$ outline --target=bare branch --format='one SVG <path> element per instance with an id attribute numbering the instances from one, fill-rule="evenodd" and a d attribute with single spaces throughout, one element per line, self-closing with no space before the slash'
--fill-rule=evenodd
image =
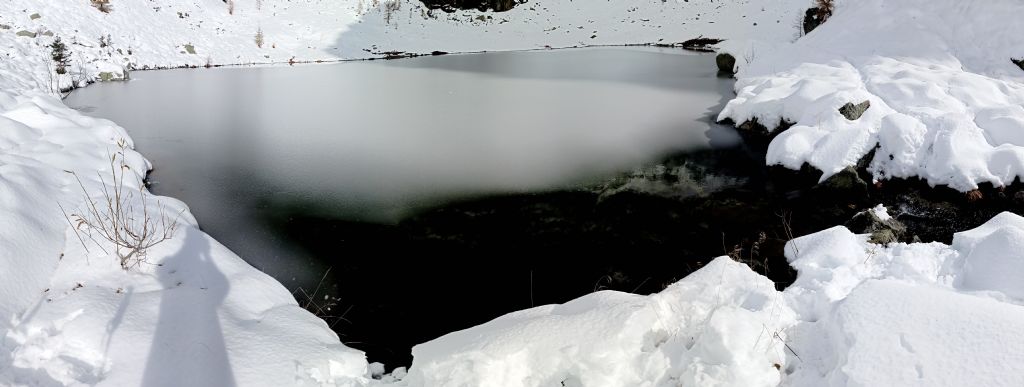
<path id="1" fill-rule="evenodd" d="M 169 216 L 162 203 L 157 202 L 157 214 L 151 213 L 145 192 L 140 190 L 137 197 L 132 189 L 125 190 L 125 170 L 131 169 L 124 160 L 127 141 L 118 141 L 120 151 L 113 153 L 110 158 L 110 188 L 102 174 L 97 173 L 101 186 L 99 194 L 106 205 L 98 205 L 83 182 L 76 173 L 69 171 L 76 179 L 85 199 L 84 209 L 81 214 L 68 214 L 64 212 L 66 219 L 75 231 L 88 252 L 88 247 L 78 230 L 84 230 L 89 239 L 106 252 L 100 239 L 113 244 L 121 266 L 126 270 L 134 268 L 146 262 L 146 254 L 149 249 L 173 237 L 179 224 L 178 220 L 183 213 L 184 209 L 173 219 Z M 141 206 L 141 219 L 137 218 L 136 205 Z"/>

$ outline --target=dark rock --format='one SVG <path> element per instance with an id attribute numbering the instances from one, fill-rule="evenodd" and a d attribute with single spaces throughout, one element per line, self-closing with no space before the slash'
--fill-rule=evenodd
<path id="1" fill-rule="evenodd" d="M 814 7 L 806 10 L 803 22 L 803 30 L 805 34 L 809 33 L 825 22 L 832 14 L 831 10 L 821 7 Z"/>
<path id="2" fill-rule="evenodd" d="M 433 51 L 432 50 L 431 55 L 435 56 L 448 55 L 449 53 L 445 51 Z"/>
<path id="3" fill-rule="evenodd" d="M 1020 58 L 1022 59 L 1011 59 L 1011 62 L 1015 64 L 1023 70 L 1024 70 L 1024 58 Z"/>
<path id="4" fill-rule="evenodd" d="M 714 52 L 713 46 L 724 41 L 721 39 L 700 37 L 696 38 L 690 39 L 678 44 L 678 46 L 688 50 L 703 52 Z"/>
<path id="5" fill-rule="evenodd" d="M 884 245 L 891 243 L 907 240 L 906 233 L 907 229 L 904 224 L 892 217 L 884 220 L 877 215 L 874 210 L 867 210 L 858 213 L 844 225 L 853 232 L 859 234 L 871 234 L 869 242 Z"/>
<path id="6" fill-rule="evenodd" d="M 858 196 L 866 196 L 868 189 L 868 184 L 863 180 L 854 167 L 850 166 L 840 171 L 819 184 L 815 188 L 821 190 L 830 190 L 848 193 Z"/>
<path id="7" fill-rule="evenodd" d="M 1019 191 L 1013 194 L 1013 200 L 1014 204 L 1020 206 L 1024 206 L 1024 191 Z"/>
<path id="8" fill-rule="evenodd" d="M 771 129 L 755 119 L 752 119 L 735 126 L 737 131 L 747 144 L 761 150 L 766 150 L 771 140 L 794 125 L 782 119 Z M 718 123 L 728 125 L 735 125 L 731 120 L 727 119 Z"/>
<path id="9" fill-rule="evenodd" d="M 11 29 L 11 26 L 3 24 L 0 24 L 0 29 L 4 30 L 8 30 Z"/>
<path id="10" fill-rule="evenodd" d="M 846 118 L 851 121 L 859 119 L 870 107 L 870 100 L 867 100 L 855 105 L 852 103 L 847 103 L 839 108 L 839 112 Z"/>
<path id="11" fill-rule="evenodd" d="M 459 10 L 464 10 L 475 9 L 481 11 L 492 11 L 501 12 L 510 10 L 517 5 L 528 2 L 525 0 L 421 0 L 428 8 L 433 9 L 439 8 L 447 12 L 453 12 Z"/>
<path id="12" fill-rule="evenodd" d="M 716 57 L 716 63 L 718 68 L 720 72 L 730 74 L 735 74 L 735 70 L 736 60 L 731 54 L 725 53 L 719 53 Z"/>

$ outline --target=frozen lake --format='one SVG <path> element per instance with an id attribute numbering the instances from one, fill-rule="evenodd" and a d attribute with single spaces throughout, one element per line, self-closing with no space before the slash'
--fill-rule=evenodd
<path id="1" fill-rule="evenodd" d="M 255 266 L 281 280 L 289 289 L 316 287 L 327 268 L 333 268 L 320 293 L 340 298 L 339 307 L 353 324 L 380 324 L 375 319 L 402 319 L 402 312 L 380 307 L 365 320 L 358 320 L 367 299 L 374 294 L 443 313 L 447 306 L 429 305 L 445 294 L 442 290 L 421 300 L 365 282 L 377 273 L 398 284 L 459 290 L 476 289 L 483 295 L 529 282 L 529 289 L 514 291 L 518 301 L 480 307 L 478 314 L 391 341 L 407 346 L 535 303 L 564 301 L 593 289 L 532 294 L 545 278 L 558 282 L 557 275 L 544 275 L 531 265 L 528 279 L 522 267 L 489 274 L 472 282 L 446 280 L 441 273 L 455 273 L 449 263 L 367 266 L 358 262 L 378 260 L 356 238 L 394 232 L 403 219 L 450 202 L 489 196 L 554 192 L 600 181 L 674 153 L 737 145 L 736 133 L 711 121 L 732 91 L 732 80 L 717 78 L 713 57 L 672 49 L 638 48 L 596 48 L 591 49 L 473 54 L 287 67 L 251 67 L 135 72 L 132 82 L 97 84 L 71 94 L 66 103 L 95 116 L 111 119 L 127 129 L 141 152 L 155 165 L 151 177 L 153 192 L 181 199 L 190 206 L 202 228 Z M 408 355 L 379 342 L 352 346 L 370 351 L 371 360 L 391 361 Z M 382 339 L 372 334 L 346 336 L 345 329 L 338 329 L 346 342 Z M 465 227 L 444 221 L 430 227 Z M 419 283 L 405 277 L 427 277 L 431 283 Z M 358 233 L 349 232 L 351 223 L 361 225 Z M 602 276 L 603 265 L 587 276 Z M 384 249 L 394 254 L 400 243 Z M 586 278 L 587 288 L 597 278 Z"/>
<path id="2" fill-rule="evenodd" d="M 714 135 L 709 117 L 731 89 L 730 81 L 716 78 L 710 57 L 674 50 L 642 48 L 611 48 L 534 52 L 490 53 L 291 67 L 262 67 L 136 72 L 131 82 L 100 84 L 75 92 L 67 102 L 127 127 L 142 152 L 155 164 L 156 191 L 185 200 L 201 218 L 232 217 L 264 201 L 314 200 L 329 205 L 336 216 L 386 222 L 397 220 L 412 210 L 467 195 L 545 190 L 621 170 L 673 151 L 708 146 Z M 214 221 L 206 221 L 203 228 L 215 229 Z"/>

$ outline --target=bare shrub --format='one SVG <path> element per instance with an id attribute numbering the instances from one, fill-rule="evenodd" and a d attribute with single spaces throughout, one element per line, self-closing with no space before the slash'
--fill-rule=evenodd
<path id="1" fill-rule="evenodd" d="M 345 317 L 354 305 L 350 305 L 343 313 L 337 315 L 335 310 L 339 305 L 340 298 L 332 297 L 326 294 L 320 297 L 319 292 L 331 269 L 329 267 L 325 272 L 317 286 L 312 293 L 307 292 L 304 288 L 300 287 L 295 290 L 293 294 L 300 306 L 329 324 L 332 329 L 338 322 L 344 321 L 349 322 Z"/>
<path id="2" fill-rule="evenodd" d="M 401 0 L 385 0 L 383 4 L 384 8 L 384 16 L 386 24 L 390 24 L 394 13 L 401 9 Z"/>
<path id="3" fill-rule="evenodd" d="M 816 0 L 815 3 L 818 8 L 830 14 L 834 11 L 835 6 L 834 4 L 834 0 Z"/>
<path id="4" fill-rule="evenodd" d="M 256 44 L 259 48 L 262 48 L 264 44 L 264 35 L 262 31 L 262 28 L 258 28 L 258 29 L 254 37 L 254 40 Z"/>
<path id="5" fill-rule="evenodd" d="M 70 214 L 60 205 L 61 210 L 87 252 L 89 251 L 84 235 L 103 251 L 110 254 L 99 241 L 104 240 L 115 246 L 115 252 L 123 269 L 128 270 L 147 262 L 146 257 L 148 249 L 172 238 L 177 230 L 178 220 L 183 210 L 172 217 L 165 210 L 164 206 L 158 201 L 156 206 L 158 210 L 156 214 L 151 213 L 146 194 L 140 186 L 138 191 L 125 188 L 125 171 L 131 169 L 124 160 L 127 143 L 123 140 L 118 143 L 120 150 L 110 157 L 110 186 L 105 177 L 97 173 L 103 188 L 95 199 L 75 172 L 65 171 L 75 176 L 86 202 L 83 209 Z"/>
<path id="6" fill-rule="evenodd" d="M 799 257 L 800 251 L 796 243 L 790 243 L 796 238 L 793 231 L 792 222 L 792 211 L 788 210 L 783 210 L 775 215 L 780 218 L 781 225 L 783 230 L 784 236 L 788 245 L 792 246 L 792 250 L 794 254 L 794 257 Z"/>
<path id="7" fill-rule="evenodd" d="M 228 10 L 229 15 L 234 15 L 235 5 L 235 4 L 234 0 L 227 0 L 226 2 Z"/>
<path id="8" fill-rule="evenodd" d="M 112 5 L 110 4 L 110 0 L 90 0 L 93 7 L 97 8 L 100 12 L 108 13 L 112 11 Z"/>

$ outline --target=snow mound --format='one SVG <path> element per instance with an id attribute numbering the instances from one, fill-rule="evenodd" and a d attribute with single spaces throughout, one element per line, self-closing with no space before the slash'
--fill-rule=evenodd
<path id="1" fill-rule="evenodd" d="M 1024 300 L 1024 237 L 1024 219 L 1010 213 L 1002 213 L 981 227 L 965 232 L 957 234 L 953 242 L 953 247 L 960 252 L 962 269 L 959 285 L 964 289 L 996 291 L 1019 300 Z"/>
<path id="2" fill-rule="evenodd" d="M 793 314 L 783 303 L 772 282 L 724 256 L 658 294 L 643 296 L 607 291 L 594 293 L 562 305 L 544 306 L 510 314 L 477 327 L 450 334 L 414 348 L 414 363 L 406 380 L 412 386 L 616 386 L 675 385 L 728 386 L 773 386 L 779 383 L 781 375 L 778 369 L 785 361 L 783 342 L 779 335 L 793 320 Z"/>
<path id="3" fill-rule="evenodd" d="M 1024 3 L 1012 0 L 994 0 L 983 4 L 950 0 L 917 0 L 903 1 L 869 0 L 854 2 L 840 2 L 832 19 L 794 43 L 756 52 L 757 56 L 741 67 L 736 87 L 737 95 L 718 116 L 739 123 L 754 120 L 771 128 L 782 120 L 796 124 L 771 141 L 766 162 L 797 170 L 805 163 L 823 171 L 822 180 L 853 164 L 878 147 L 869 169 L 876 179 L 920 177 L 933 185 L 946 185 L 962 191 L 976 189 L 981 182 L 1004 187 L 1024 172 L 1024 73 L 1009 60 L 1022 55 L 1024 27 L 1016 17 L 1024 13 Z M 838 109 L 848 103 L 857 104 L 868 100 L 871 106 L 861 118 L 849 121 Z"/>
<path id="4" fill-rule="evenodd" d="M 804 360 L 785 384 L 795 386 L 1018 386 L 1024 383 L 1024 339 L 1024 308 L 989 299 L 958 293 L 940 287 L 917 284 L 891 279 L 867 281 L 856 289 L 820 321 L 803 325 L 793 333 L 795 351 Z"/>
<path id="5" fill-rule="evenodd" d="M 795 387 L 1023 385 L 1024 377 L 1024 307 L 1015 296 L 1020 290 L 1019 254 L 1024 217 L 1004 212 L 976 229 L 957 234 L 953 246 L 937 243 L 876 245 L 840 226 L 789 241 L 785 252 L 799 275 L 795 283 L 780 293 L 768 279 L 724 256 L 657 294 L 644 296 L 612 292 L 595 293 L 561 305 L 550 305 L 509 314 L 482 325 L 445 336 L 414 348 L 414 364 L 400 386 L 791 386 Z"/>
<path id="6" fill-rule="evenodd" d="M 342 345 L 324 321 L 303 310 L 282 285 L 252 267 L 200 230 L 182 202 L 153 196 L 140 187 L 149 163 L 133 150 L 124 130 L 108 121 L 90 118 L 66 107 L 55 97 L 33 93 L 17 95 L 0 90 L 0 213 L 5 214 L 0 226 L 0 301 L 0 385 L 113 385 L 180 386 L 360 384 L 368 376 L 365 355 Z M 114 189 L 109 177 L 111 155 L 122 150 L 126 173 L 124 189 L 137 197 L 146 196 L 150 213 L 179 213 L 181 226 L 174 238 L 147 250 L 147 263 L 135 270 L 122 270 L 110 242 L 81 242 L 60 208 L 73 212 L 85 207 L 86 199 L 72 172 L 80 176 L 87 191 L 96 195 L 104 189 Z"/>
<path id="7" fill-rule="evenodd" d="M 1021 288 L 1008 279 L 1019 267 L 1014 257 L 1019 256 L 1019 238 L 1024 218 L 1010 213 L 1002 213 L 980 227 L 955 235 L 953 246 L 936 243 L 892 244 L 887 247 L 866 243 L 866 235 L 855 235 L 839 227 L 793 240 L 787 246 L 787 256 L 799 273 L 797 281 L 785 291 L 789 305 L 799 315 L 798 322 L 787 331 L 794 359 L 783 386 L 953 386 L 976 385 L 1012 386 L 1024 383 L 1020 346 L 1024 341 L 1024 325 L 1018 323 L 1024 314 L 1024 307 L 1007 297 Z"/>

